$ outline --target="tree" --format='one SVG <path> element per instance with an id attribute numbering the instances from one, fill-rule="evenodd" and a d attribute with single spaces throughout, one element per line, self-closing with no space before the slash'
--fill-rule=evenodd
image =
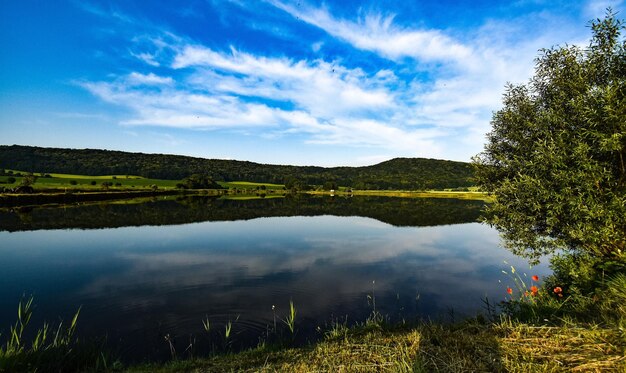
<path id="1" fill-rule="evenodd" d="M 323 189 L 326 190 L 337 190 L 338 188 L 337 183 L 334 181 L 328 181 L 323 184 Z"/>
<path id="2" fill-rule="evenodd" d="M 30 172 L 28 173 L 22 177 L 21 184 L 21 186 L 31 186 L 36 182 L 37 178 L 38 177 L 31 172 Z"/>
<path id="3" fill-rule="evenodd" d="M 556 249 L 565 249 L 598 258 L 625 260 L 626 240 L 626 42 L 622 36 L 623 24 L 609 8 L 606 17 L 591 22 L 592 38 L 589 46 L 584 49 L 572 45 L 542 50 L 536 61 L 535 75 L 527 85 L 508 85 L 503 100 L 504 107 L 493 114 L 492 125 L 484 151 L 474 158 L 478 182 L 482 189 L 495 196 L 497 200 L 487 208 L 486 220 L 501 231 L 506 245 L 518 254 L 525 254 L 533 258 Z"/>
<path id="4" fill-rule="evenodd" d="M 299 191 L 305 191 L 310 189 L 310 187 L 306 182 L 306 181 L 293 176 L 289 176 L 285 181 L 284 183 L 285 187 L 287 190 Z"/>
<path id="5" fill-rule="evenodd" d="M 219 189 L 223 188 L 218 184 L 209 177 L 205 175 L 196 174 L 192 174 L 192 175 L 182 180 L 182 182 L 177 184 L 177 188 L 188 189 Z"/>

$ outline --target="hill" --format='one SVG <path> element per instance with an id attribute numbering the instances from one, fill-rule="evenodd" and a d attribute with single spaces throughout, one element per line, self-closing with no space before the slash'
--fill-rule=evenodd
<path id="1" fill-rule="evenodd" d="M 374 165 L 362 167 L 334 167 L 330 168 L 309 166 L 270 165 L 244 161 L 211 159 L 174 155 L 134 153 L 108 150 L 48 148 L 16 145 L 1 145 L 0 150 L 0 168 L 15 169 L 39 173 L 57 173 L 91 175 L 137 175 L 149 178 L 179 180 L 195 173 L 208 175 L 217 181 L 246 181 L 264 183 L 289 184 L 295 181 L 311 185 L 321 185 L 329 182 L 358 189 L 392 189 L 409 190 L 455 188 L 473 186 L 473 171 L 470 163 L 422 158 L 397 158 Z"/>

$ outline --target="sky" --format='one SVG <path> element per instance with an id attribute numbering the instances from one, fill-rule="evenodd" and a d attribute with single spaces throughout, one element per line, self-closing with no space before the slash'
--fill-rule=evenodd
<path id="1" fill-rule="evenodd" d="M 93 0 L 0 0 L 0 144 L 72 148 L 90 148 L 252 161 L 261 163 L 327 166 L 366 166 L 396 157 L 420 157 L 466 161 L 483 149 L 493 112 L 499 109 L 506 84 L 525 84 L 530 78 L 540 49 L 566 44 L 589 45 L 589 20 L 602 17 L 609 6 L 623 18 L 624 0 L 573 1 L 551 0 L 490 1 L 482 0 L 289 1 L 283 0 L 97 1 Z"/>

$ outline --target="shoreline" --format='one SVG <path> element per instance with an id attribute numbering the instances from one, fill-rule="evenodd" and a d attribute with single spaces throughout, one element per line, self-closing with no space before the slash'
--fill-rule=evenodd
<path id="1" fill-rule="evenodd" d="M 150 197 L 176 195 L 201 194 L 195 191 L 168 190 L 156 191 L 145 190 L 133 191 L 123 190 L 121 191 L 93 192 L 72 191 L 64 192 L 20 194 L 11 194 L 13 193 L 0 194 L 0 207 L 22 207 L 37 206 L 51 204 L 69 204 L 81 202 L 89 202 L 110 201 L 130 199 L 145 197 Z"/>
<path id="2" fill-rule="evenodd" d="M 148 197 L 180 195 L 209 195 L 213 196 L 228 195 L 236 195 L 240 193 L 233 193 L 227 189 L 198 189 L 176 190 L 168 189 L 166 190 L 121 190 L 99 191 L 70 190 L 65 192 L 55 191 L 41 191 L 33 193 L 6 193 L 0 194 L 0 206 L 5 208 L 39 206 L 46 205 L 59 205 L 83 202 L 89 202 L 112 201 Z M 493 198 L 482 192 L 433 191 L 389 191 L 367 190 L 355 190 L 351 192 L 339 191 L 332 193 L 328 191 L 303 191 L 298 193 L 313 195 L 322 195 L 342 197 L 363 196 L 376 196 L 406 198 L 447 198 L 489 201 Z M 266 194 L 266 197 L 279 197 L 271 192 Z"/>

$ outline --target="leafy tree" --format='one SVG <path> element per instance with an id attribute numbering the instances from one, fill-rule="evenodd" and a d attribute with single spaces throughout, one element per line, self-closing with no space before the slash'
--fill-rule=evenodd
<path id="1" fill-rule="evenodd" d="M 182 182 L 177 184 L 177 188 L 188 189 L 219 189 L 222 187 L 206 175 L 194 174 L 182 180 Z"/>
<path id="2" fill-rule="evenodd" d="M 536 61 L 535 75 L 527 85 L 508 85 L 503 100 L 504 107 L 495 113 L 485 150 L 474 158 L 478 182 L 483 190 L 495 195 L 496 201 L 487 208 L 486 220 L 501 230 L 506 243 L 514 252 L 536 258 L 541 254 L 560 249 L 610 261 L 616 259 L 623 262 L 626 248 L 626 42 L 621 34 L 624 29 L 623 23 L 609 9 L 605 18 L 591 21 L 592 38 L 589 47 L 565 46 L 542 50 Z"/>
<path id="3" fill-rule="evenodd" d="M 323 189 L 326 190 L 337 190 L 338 188 L 337 183 L 334 181 L 328 181 L 323 184 Z"/>
<path id="4" fill-rule="evenodd" d="M 31 172 L 23 176 L 21 182 L 21 186 L 31 186 L 36 182 L 37 178 L 38 177 Z"/>
<path id="5" fill-rule="evenodd" d="M 311 189 L 310 188 L 310 186 L 304 180 L 291 176 L 285 180 L 284 184 L 286 189 L 291 190 L 302 190 L 302 191 Z"/>

